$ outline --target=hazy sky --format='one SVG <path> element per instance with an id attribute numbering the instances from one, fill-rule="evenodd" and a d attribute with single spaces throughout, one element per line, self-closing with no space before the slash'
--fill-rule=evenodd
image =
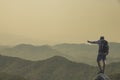
<path id="1" fill-rule="evenodd" d="M 66 43 L 86 43 L 87 40 L 96 40 L 98 39 L 100 35 L 104 35 L 108 41 L 116 42 L 120 42 L 120 35 L 119 37 L 120 31 L 120 0 L 0 0 L 0 44 L 5 45 L 12 45 L 21 43 L 42 44 L 47 44 Z"/>

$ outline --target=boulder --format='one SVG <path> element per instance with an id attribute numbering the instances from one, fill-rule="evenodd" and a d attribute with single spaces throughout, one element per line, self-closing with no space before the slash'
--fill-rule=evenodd
<path id="1" fill-rule="evenodd" d="M 111 80 L 108 76 L 102 73 L 101 73 L 97 75 L 94 80 Z"/>

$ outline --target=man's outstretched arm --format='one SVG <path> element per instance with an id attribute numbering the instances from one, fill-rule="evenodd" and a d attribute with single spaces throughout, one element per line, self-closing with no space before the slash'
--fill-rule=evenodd
<path id="1" fill-rule="evenodd" d="M 94 44 L 98 44 L 98 41 L 89 41 L 89 40 L 86 42 Z"/>

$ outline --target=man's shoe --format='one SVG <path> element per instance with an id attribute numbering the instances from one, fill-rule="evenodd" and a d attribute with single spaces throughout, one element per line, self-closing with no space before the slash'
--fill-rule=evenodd
<path id="1" fill-rule="evenodd" d="M 100 71 L 96 74 L 105 73 L 102 71 Z"/>

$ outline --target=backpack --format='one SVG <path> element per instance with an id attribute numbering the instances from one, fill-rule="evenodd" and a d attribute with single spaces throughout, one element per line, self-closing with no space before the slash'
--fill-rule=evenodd
<path id="1" fill-rule="evenodd" d="M 99 46 L 99 51 L 103 53 L 108 53 L 109 52 L 109 48 L 108 43 L 106 40 L 101 40 L 100 47 Z"/>

